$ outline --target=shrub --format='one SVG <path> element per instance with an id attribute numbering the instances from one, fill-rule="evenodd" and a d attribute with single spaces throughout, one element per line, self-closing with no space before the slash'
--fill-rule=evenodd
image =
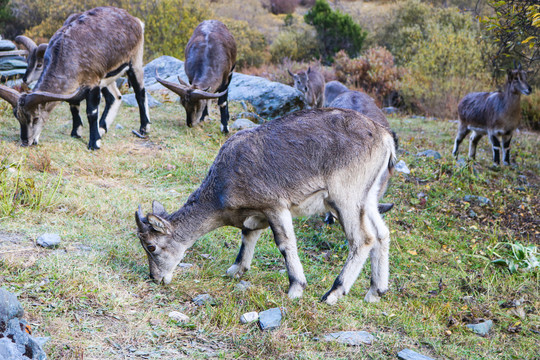
<path id="1" fill-rule="evenodd" d="M 309 60 L 318 56 L 318 42 L 314 28 L 306 24 L 295 25 L 287 26 L 279 34 L 270 47 L 271 60 L 276 63 L 281 61 L 285 58 L 296 61 L 305 60 Z"/>
<path id="2" fill-rule="evenodd" d="M 153 7 L 145 18 L 145 57 L 150 58 L 166 54 L 180 59 L 184 59 L 184 50 L 194 30 L 200 22 L 211 17 L 209 9 L 196 1 L 172 0 L 161 0 Z"/>
<path id="3" fill-rule="evenodd" d="M 400 80 L 403 74 L 403 70 L 395 66 L 392 54 L 386 49 L 382 47 L 376 47 L 367 50 L 364 56 L 354 59 L 349 58 L 345 51 L 341 51 L 336 55 L 335 62 L 335 69 L 337 79 L 351 87 L 363 90 L 372 96 L 381 104 L 385 98 L 399 90 L 400 84 Z"/>
<path id="4" fill-rule="evenodd" d="M 533 93 L 528 96 L 521 96 L 522 120 L 522 124 L 526 127 L 532 130 L 540 131 L 540 89 L 537 88 L 533 90 Z"/>
<path id="5" fill-rule="evenodd" d="M 224 22 L 236 40 L 237 46 L 237 70 L 238 70 L 251 66 L 259 66 L 270 59 L 270 55 L 266 49 L 267 45 L 263 34 L 256 29 L 252 28 L 246 21 L 241 21 L 229 19 L 221 18 L 220 21 Z"/>
<path id="6" fill-rule="evenodd" d="M 306 23 L 315 26 L 321 49 L 320 52 L 325 62 L 331 62 L 334 55 L 341 50 L 345 50 L 350 57 L 356 57 L 360 52 L 363 42 L 367 35 L 358 24 L 357 25 L 348 14 L 344 14 L 338 11 L 333 11 L 325 0 L 317 0 L 314 6 L 305 14 L 304 19 Z"/>

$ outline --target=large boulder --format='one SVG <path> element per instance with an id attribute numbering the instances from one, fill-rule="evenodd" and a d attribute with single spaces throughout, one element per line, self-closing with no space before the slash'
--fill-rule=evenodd
<path id="1" fill-rule="evenodd" d="M 305 108 L 304 96 L 294 88 L 287 85 L 265 79 L 260 77 L 247 75 L 234 72 L 231 83 L 229 87 L 229 100 L 244 100 L 250 102 L 261 117 L 272 119 L 284 115 L 290 112 Z M 157 72 L 160 77 L 168 81 L 179 83 L 176 77 L 180 76 L 184 82 L 189 82 L 184 70 L 184 63 L 176 58 L 168 56 L 163 56 L 148 63 L 144 68 L 145 88 L 149 91 L 159 91 L 165 89 L 161 84 L 157 83 L 155 77 Z"/>

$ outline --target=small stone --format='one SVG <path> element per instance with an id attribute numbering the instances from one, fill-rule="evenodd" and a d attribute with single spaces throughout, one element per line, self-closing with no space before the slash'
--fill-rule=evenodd
<path id="1" fill-rule="evenodd" d="M 205 259 L 211 260 L 215 260 L 215 258 L 209 254 L 200 254 L 201 257 Z"/>
<path id="2" fill-rule="evenodd" d="M 474 218 L 478 217 L 477 216 L 476 212 L 475 212 L 472 210 L 470 210 L 469 213 L 469 217 Z"/>
<path id="3" fill-rule="evenodd" d="M 243 280 L 242 280 L 236 285 L 236 289 L 241 291 L 245 291 L 246 290 L 252 286 L 250 282 Z"/>
<path id="4" fill-rule="evenodd" d="M 426 150 L 416 154 L 417 157 L 430 157 L 436 160 L 441 159 L 442 157 L 440 153 L 436 151 L 432 150 Z"/>
<path id="5" fill-rule="evenodd" d="M 472 195 L 467 195 L 465 196 L 464 196 L 463 200 L 470 203 L 474 203 L 481 206 L 485 206 L 487 205 L 491 206 L 492 204 L 491 200 L 485 197 Z"/>
<path id="6" fill-rule="evenodd" d="M 194 264 L 186 263 L 179 263 L 178 266 L 179 267 L 183 269 L 188 269 L 192 267 L 193 265 Z"/>
<path id="7" fill-rule="evenodd" d="M 489 332 L 493 326 L 493 320 L 489 320 L 484 322 L 476 324 L 467 324 L 466 326 L 470 329 L 475 333 L 481 336 L 486 336 Z"/>
<path id="8" fill-rule="evenodd" d="M 466 160 L 463 158 L 459 158 L 456 163 L 458 167 L 465 167 L 467 164 Z"/>
<path id="9" fill-rule="evenodd" d="M 215 305 L 216 302 L 215 301 L 213 297 L 208 294 L 200 294 L 193 298 L 193 302 L 197 305 L 200 306 L 208 304 L 209 305 Z"/>
<path id="10" fill-rule="evenodd" d="M 371 345 L 374 339 L 374 336 L 365 331 L 340 331 L 342 332 L 331 333 L 324 336 L 324 340 L 329 341 L 336 341 L 336 342 L 353 346 L 358 346 L 364 344 Z"/>
<path id="11" fill-rule="evenodd" d="M 186 315 L 180 312 L 176 311 L 172 311 L 167 315 L 173 320 L 179 322 L 185 322 L 189 321 L 189 317 Z"/>
<path id="12" fill-rule="evenodd" d="M 241 315 L 240 320 L 240 322 L 243 324 L 249 323 L 255 321 L 259 319 L 259 315 L 258 312 L 251 312 Z"/>
<path id="13" fill-rule="evenodd" d="M 39 236 L 37 240 L 37 244 L 41 246 L 46 248 L 50 248 L 58 246 L 60 244 L 61 240 L 60 236 L 58 234 L 50 233 L 45 233 L 40 236 Z"/>
<path id="14" fill-rule="evenodd" d="M 120 124 L 116 124 L 115 127 L 115 128 L 119 130 L 124 129 L 124 126 Z"/>
<path id="15" fill-rule="evenodd" d="M 262 331 L 268 330 L 272 330 L 277 328 L 280 326 L 283 315 L 281 308 L 272 308 L 267 310 L 266 310 L 259 313 L 259 324 Z"/>
<path id="16" fill-rule="evenodd" d="M 257 127 L 258 125 L 251 121 L 251 120 L 243 118 L 240 118 L 233 122 L 230 127 L 232 129 L 236 129 L 240 130 L 245 129 Z"/>
<path id="17" fill-rule="evenodd" d="M 408 349 L 404 349 L 397 354 L 398 358 L 404 360 L 433 360 L 432 358 L 418 353 L 412 350 Z"/>
<path id="18" fill-rule="evenodd" d="M 401 160 L 395 165 L 394 169 L 397 171 L 401 172 L 405 174 L 410 174 L 411 171 L 409 169 L 406 164 L 403 160 Z"/>
<path id="19" fill-rule="evenodd" d="M 381 109 L 383 110 L 382 111 L 386 114 L 396 114 L 398 111 L 399 110 L 395 107 L 385 107 Z"/>

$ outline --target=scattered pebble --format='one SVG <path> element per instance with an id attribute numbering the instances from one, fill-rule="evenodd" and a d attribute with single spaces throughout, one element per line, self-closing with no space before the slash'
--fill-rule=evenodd
<path id="1" fill-rule="evenodd" d="M 179 267 L 183 269 L 188 269 L 192 267 L 193 265 L 194 264 L 186 263 L 179 263 L 178 266 Z"/>
<path id="2" fill-rule="evenodd" d="M 243 324 L 249 323 L 255 321 L 259 319 L 259 315 L 258 312 L 251 312 L 241 315 L 240 320 L 240 322 Z"/>
<path id="3" fill-rule="evenodd" d="M 215 305 L 216 302 L 214 298 L 208 294 L 200 294 L 193 298 L 193 302 L 197 305 L 199 306 L 206 305 Z"/>
<path id="4" fill-rule="evenodd" d="M 243 280 L 242 280 L 236 285 L 236 289 L 241 291 L 245 291 L 246 290 L 252 286 L 250 282 Z"/>
<path id="5" fill-rule="evenodd" d="M 427 356 L 418 353 L 412 350 L 408 349 L 404 349 L 397 354 L 398 358 L 404 360 L 433 360 L 433 359 Z"/>
<path id="6" fill-rule="evenodd" d="M 281 321 L 283 317 L 283 313 L 281 308 L 272 308 L 267 310 L 266 310 L 259 313 L 259 325 L 263 331 L 268 330 L 272 330 L 277 328 L 281 325 Z"/>
<path id="7" fill-rule="evenodd" d="M 485 206 L 487 205 L 491 206 L 492 204 L 491 200 L 485 197 L 472 195 L 467 195 L 465 196 L 464 196 L 463 200 L 470 203 L 474 203 L 481 206 Z"/>
<path id="8" fill-rule="evenodd" d="M 476 212 L 475 212 L 472 210 L 470 210 L 469 213 L 469 217 L 474 218 L 478 217 L 477 216 Z"/>
<path id="9" fill-rule="evenodd" d="M 200 254 L 200 258 L 201 257 L 205 259 L 211 260 L 215 260 L 215 258 L 209 254 Z"/>
<path id="10" fill-rule="evenodd" d="M 324 340 L 329 341 L 336 341 L 336 342 L 353 346 L 357 346 L 365 344 L 371 345 L 375 337 L 369 333 L 365 331 L 340 331 L 342 332 L 331 333 L 324 336 Z"/>
<path id="11" fill-rule="evenodd" d="M 241 118 L 233 122 L 230 126 L 231 129 L 237 129 L 239 130 L 253 128 L 258 126 L 258 124 L 256 124 L 250 120 L 249 119 Z"/>
<path id="12" fill-rule="evenodd" d="M 486 321 L 481 323 L 475 324 L 467 324 L 466 326 L 470 329 L 475 333 L 481 336 L 487 336 L 489 332 L 493 326 L 493 322 L 492 320 L 488 320 Z"/>
<path id="13" fill-rule="evenodd" d="M 185 322 L 189 321 L 189 316 L 177 311 L 172 311 L 167 315 L 173 320 L 179 322 Z"/>
<path id="14" fill-rule="evenodd" d="M 417 157 L 430 157 L 436 160 L 441 159 L 442 157 L 440 153 L 436 151 L 432 150 L 426 150 L 416 154 Z"/>
<path id="15" fill-rule="evenodd" d="M 405 174 L 410 174 L 411 171 L 409 169 L 406 164 L 403 160 L 401 160 L 395 165 L 394 169 L 399 172 L 401 172 Z"/>
<path id="16" fill-rule="evenodd" d="M 465 167 L 467 164 L 466 160 L 463 158 L 459 158 L 456 163 L 458 167 Z"/>
<path id="17" fill-rule="evenodd" d="M 37 244 L 41 246 L 46 248 L 50 248 L 58 246 L 60 244 L 61 240 L 60 236 L 58 234 L 50 233 L 45 233 L 40 236 L 39 236 L 37 240 Z"/>
<path id="18" fill-rule="evenodd" d="M 120 124 L 116 124 L 115 127 L 116 129 L 120 130 L 124 129 L 124 126 Z"/>

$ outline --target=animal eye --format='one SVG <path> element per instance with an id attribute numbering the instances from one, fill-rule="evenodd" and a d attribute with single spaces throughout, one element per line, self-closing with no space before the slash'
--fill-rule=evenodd
<path id="1" fill-rule="evenodd" d="M 36 67 L 39 68 L 43 67 L 42 66 L 41 62 L 40 64 L 39 62 Z"/>
<path id="2" fill-rule="evenodd" d="M 156 249 L 157 248 L 153 245 L 149 245 L 148 244 L 147 249 L 149 252 L 154 252 Z"/>
<path id="3" fill-rule="evenodd" d="M 34 125 L 36 125 L 38 122 L 39 118 L 33 118 L 32 123 Z"/>

